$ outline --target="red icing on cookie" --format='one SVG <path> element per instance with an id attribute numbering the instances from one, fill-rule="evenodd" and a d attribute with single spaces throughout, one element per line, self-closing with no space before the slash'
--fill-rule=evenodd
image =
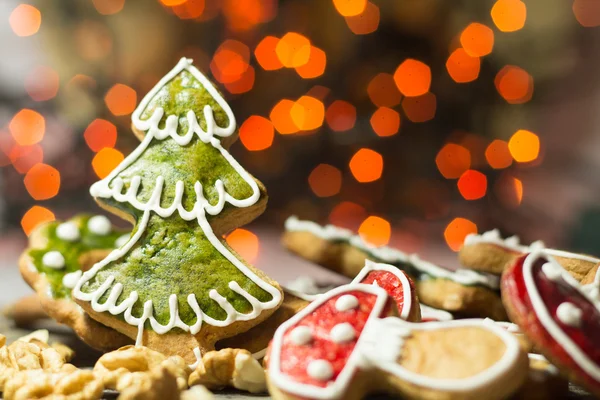
<path id="1" fill-rule="evenodd" d="M 402 310 L 404 306 L 405 292 L 399 277 L 392 273 L 384 270 L 373 270 L 368 273 L 366 277 L 361 280 L 360 283 L 369 284 L 376 284 L 387 292 L 396 302 L 398 310 Z M 414 291 L 414 283 L 407 275 L 406 277 L 410 284 L 411 294 L 410 292 L 411 298 Z M 400 271 L 398 272 L 402 273 L 404 272 Z"/>
<path id="2" fill-rule="evenodd" d="M 584 370 L 584 365 L 600 370 L 600 346 L 596 343 L 600 333 L 600 310 L 576 287 L 577 283 L 563 276 L 562 269 L 557 263 L 551 263 L 549 268 L 544 271 L 543 265 L 549 262 L 545 256 L 539 257 L 539 252 L 519 258 L 513 266 L 504 273 L 502 280 L 503 295 L 510 304 L 516 321 L 524 332 L 531 337 L 546 356 L 560 367 L 572 372 L 581 384 L 598 394 L 600 393 L 600 380 Z M 559 317 L 557 312 L 564 303 L 576 310 L 577 318 L 569 324 L 567 319 Z M 565 343 L 549 326 L 553 326 L 569 338 L 580 353 L 587 357 L 588 362 L 582 360 L 573 349 L 569 350 Z M 530 273 L 525 264 L 533 262 Z M 537 295 L 531 289 L 532 281 Z M 555 273 L 546 273 L 554 268 Z M 535 299 L 542 300 L 540 305 Z M 527 279 L 531 279 L 528 284 Z"/>

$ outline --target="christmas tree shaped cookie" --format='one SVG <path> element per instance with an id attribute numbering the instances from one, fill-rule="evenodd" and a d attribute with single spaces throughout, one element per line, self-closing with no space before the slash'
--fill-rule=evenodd
<path id="1" fill-rule="evenodd" d="M 279 307 L 283 298 L 279 285 L 241 259 L 222 239 L 223 234 L 254 219 L 265 210 L 267 198 L 264 186 L 242 168 L 226 149 L 235 139 L 237 133 L 235 119 L 229 106 L 207 78 L 194 67 L 189 59 L 183 59 L 145 97 L 132 115 L 133 128 L 141 143 L 111 174 L 91 187 L 90 192 L 102 207 L 134 223 L 132 235 L 128 241 L 82 275 L 73 291 L 74 298 L 93 318 L 135 339 L 137 344 L 142 344 L 167 354 L 179 354 L 191 362 L 202 353 L 212 350 L 216 341 L 245 331 L 263 321 Z"/>

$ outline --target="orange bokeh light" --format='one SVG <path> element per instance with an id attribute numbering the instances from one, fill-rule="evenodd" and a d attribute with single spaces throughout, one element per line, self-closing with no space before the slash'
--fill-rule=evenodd
<path id="1" fill-rule="evenodd" d="M 284 135 L 288 134 L 292 134 L 298 132 L 299 130 L 298 126 L 294 122 L 291 116 L 291 110 L 295 103 L 291 100 L 287 99 L 283 99 L 275 105 L 271 111 L 269 116 L 272 123 L 275 128 L 279 133 Z"/>
<path id="2" fill-rule="evenodd" d="M 41 24 L 41 14 L 39 10 L 33 6 L 28 4 L 19 4 L 11 13 L 9 19 L 9 23 L 14 33 L 18 36 L 23 37 L 30 36 L 38 32 Z"/>
<path id="3" fill-rule="evenodd" d="M 339 132 L 348 130 L 354 127 L 356 120 L 356 107 L 348 102 L 341 100 L 337 100 L 331 103 L 327 109 L 325 118 L 327 123 L 331 130 Z"/>
<path id="4" fill-rule="evenodd" d="M 26 235 L 29 236 L 34 229 L 39 225 L 43 223 L 50 222 L 55 220 L 55 215 L 51 211 L 44 207 L 38 206 L 34 206 L 27 211 L 24 215 L 21 220 L 21 225 Z"/>
<path id="5" fill-rule="evenodd" d="M 476 200 L 484 197 L 487 191 L 487 177 L 482 173 L 478 171 L 474 170 L 467 170 L 462 174 L 457 183 L 459 191 L 463 197 L 467 200 Z"/>
<path id="6" fill-rule="evenodd" d="M 185 3 L 172 7 L 172 11 L 181 19 L 185 20 L 188 19 L 196 19 L 201 17 L 206 7 L 205 0 L 186 0 Z"/>
<path id="7" fill-rule="evenodd" d="M 515 161 L 520 162 L 530 162 L 535 160 L 538 158 L 540 149 L 540 142 L 539 138 L 536 134 L 526 130 L 519 130 L 511 136 L 508 145 L 511 154 Z"/>
<path id="8" fill-rule="evenodd" d="M 188 0 L 160 0 L 161 3 L 166 6 L 169 7 L 177 6 L 182 4 L 186 2 Z"/>
<path id="9" fill-rule="evenodd" d="M 27 109 L 22 109 L 14 116 L 9 124 L 9 129 L 13 138 L 15 139 L 16 143 L 22 146 L 29 146 L 38 143 L 43 139 L 45 132 L 45 120 L 42 115 L 33 110 Z"/>
<path id="10" fill-rule="evenodd" d="M 532 98 L 534 87 L 533 77 L 524 70 L 516 66 L 508 65 L 499 71 L 495 78 L 495 86 L 499 94 L 510 104 L 520 104 L 528 101 Z"/>
<path id="11" fill-rule="evenodd" d="M 309 60 L 303 65 L 299 66 L 295 68 L 296 71 L 302 78 L 307 79 L 315 78 L 320 76 L 324 73 L 326 66 L 327 61 L 326 57 L 326 53 L 322 50 L 314 46 L 311 46 Z"/>
<path id="12" fill-rule="evenodd" d="M 413 122 L 425 122 L 434 118 L 437 106 L 436 97 L 433 93 L 429 92 L 419 97 L 406 97 L 402 102 L 402 107 L 405 114 L 408 119 Z"/>
<path id="13" fill-rule="evenodd" d="M 486 149 L 485 154 L 486 159 L 488 163 L 492 168 L 497 169 L 501 169 L 509 167 L 512 164 L 513 158 L 510 152 L 507 142 L 502 140 L 496 139 L 489 144 Z"/>
<path id="14" fill-rule="evenodd" d="M 252 115 L 240 126 L 239 137 L 243 145 L 250 151 L 258 151 L 266 149 L 272 145 L 274 137 L 274 128 L 272 122 L 262 116 Z"/>
<path id="15" fill-rule="evenodd" d="M 355 16 L 346 16 L 345 20 L 350 30 L 357 35 L 364 35 L 369 34 L 377 30 L 380 22 L 380 11 L 378 6 L 371 2 L 368 2 L 363 12 Z"/>
<path id="16" fill-rule="evenodd" d="M 460 42 L 467 54 L 473 57 L 482 57 L 491 53 L 494 43 L 494 33 L 490 28 L 483 24 L 472 22 L 462 32 L 460 38 Z"/>
<path id="17" fill-rule="evenodd" d="M 575 17 L 580 24 L 584 27 L 595 27 L 600 26 L 600 2 L 596 0 L 574 0 L 572 7 Z"/>
<path id="18" fill-rule="evenodd" d="M 505 207 L 514 209 L 521 205 L 523 198 L 523 184 L 521 180 L 505 172 L 497 179 L 494 185 L 494 190 L 497 198 Z"/>
<path id="19" fill-rule="evenodd" d="M 92 166 L 97 176 L 101 179 L 103 179 L 111 173 L 124 159 L 124 155 L 119 151 L 115 149 L 111 148 L 105 147 L 96 154 L 92 161 Z"/>
<path id="20" fill-rule="evenodd" d="M 450 55 L 446 63 L 446 68 L 451 78 L 458 83 L 464 83 L 474 81 L 479 76 L 480 68 L 480 58 L 471 56 L 462 48 L 458 48 Z"/>
<path id="21" fill-rule="evenodd" d="M 458 178 L 471 167 L 471 156 L 470 151 L 466 148 L 457 144 L 452 143 L 448 143 L 438 152 L 435 161 L 439 171 L 446 179 L 454 179 Z"/>
<path id="22" fill-rule="evenodd" d="M 384 246 L 388 244 L 391 236 L 391 226 L 389 222 L 382 218 L 375 216 L 369 216 L 363 221 L 358 230 L 359 234 L 364 241 L 374 246 Z"/>
<path id="23" fill-rule="evenodd" d="M 309 185 L 314 194 L 319 197 L 330 197 L 339 193 L 342 183 L 342 172 L 337 168 L 328 164 L 320 164 L 312 170 L 308 178 Z"/>
<path id="24" fill-rule="evenodd" d="M 247 92 L 251 90 L 254 85 L 255 79 L 255 72 L 254 67 L 250 66 L 249 65 L 245 72 L 240 76 L 238 80 L 228 83 L 224 83 L 224 85 L 229 92 L 233 94 L 239 94 Z"/>
<path id="25" fill-rule="evenodd" d="M 268 71 L 275 70 L 282 68 L 283 66 L 277 55 L 276 50 L 277 45 L 279 42 L 279 38 L 272 36 L 266 36 L 257 46 L 254 53 L 257 60 L 259 64 L 263 69 Z"/>
<path id="26" fill-rule="evenodd" d="M 325 112 L 323 103 L 319 100 L 310 96 L 303 96 L 295 102 L 291 108 L 290 113 L 292 120 L 296 126 L 305 131 L 316 129 L 323 125 Z"/>
<path id="27" fill-rule="evenodd" d="M 212 73 L 219 82 L 224 83 L 232 83 L 240 79 L 249 67 L 250 50 L 247 45 L 237 40 L 227 39 L 217 49 L 210 64 L 210 68 Z"/>
<path id="28" fill-rule="evenodd" d="M 333 4 L 340 15 L 347 17 L 356 16 L 362 14 L 366 8 L 367 4 L 367 0 L 333 0 Z"/>
<path id="29" fill-rule="evenodd" d="M 311 42 L 304 36 L 295 32 L 288 32 L 280 39 L 276 46 L 276 53 L 281 63 L 288 68 L 293 68 L 302 66 L 309 61 L 311 50 Z"/>
<path id="30" fill-rule="evenodd" d="M 110 88 L 105 97 L 105 103 L 111 113 L 116 116 L 119 116 L 131 114 L 135 109 L 137 101 L 137 95 L 135 90 L 128 86 L 123 84 L 116 84 Z"/>
<path id="31" fill-rule="evenodd" d="M 361 223 L 367 216 L 365 208 L 358 204 L 348 201 L 343 201 L 334 207 L 329 216 L 330 223 L 340 227 L 354 231 L 357 231 Z"/>
<path id="32" fill-rule="evenodd" d="M 47 200 L 57 195 L 60 188 L 61 179 L 59 171 L 49 165 L 41 163 L 38 163 L 31 168 L 25 175 L 24 182 L 26 189 L 33 199 L 38 200 Z"/>
<path id="33" fill-rule="evenodd" d="M 34 68 L 32 72 L 27 75 L 24 82 L 25 88 L 30 97 L 35 101 L 46 101 L 56 96 L 59 88 L 59 76 L 53 69 L 45 66 L 39 66 Z"/>
<path id="34" fill-rule="evenodd" d="M 380 107 L 392 107 L 398 105 L 401 100 L 401 95 L 397 88 L 392 75 L 387 73 L 379 73 L 368 83 L 367 92 L 369 97 L 374 104 Z"/>
<path id="35" fill-rule="evenodd" d="M 31 146 L 22 146 L 16 145 L 10 150 L 9 157 L 15 170 L 21 174 L 24 174 L 35 165 L 42 162 L 44 154 L 42 148 L 38 143 Z"/>
<path id="36" fill-rule="evenodd" d="M 524 26 L 526 20 L 527 12 L 525 3 L 520 0 L 497 0 L 491 10 L 491 16 L 494 23 L 499 30 L 503 32 L 511 32 L 519 30 Z"/>
<path id="37" fill-rule="evenodd" d="M 395 135 L 399 131 L 400 127 L 400 114 L 396 111 L 390 108 L 386 107 L 380 107 L 373 113 L 370 119 L 370 123 L 374 131 L 377 135 L 381 137 L 385 137 Z"/>
<path id="38" fill-rule="evenodd" d="M 255 234 L 245 229 L 238 228 L 226 236 L 226 243 L 245 260 L 253 264 L 258 258 L 260 246 L 259 239 Z"/>
<path id="39" fill-rule="evenodd" d="M 444 237 L 448 246 L 455 252 L 459 251 L 462 247 L 465 239 L 468 234 L 473 233 L 477 233 L 477 228 L 476 224 L 469 220 L 464 218 L 454 218 L 447 226 L 444 232 Z"/>
<path id="40" fill-rule="evenodd" d="M 108 121 L 103 119 L 96 119 L 89 124 L 84 133 L 84 138 L 88 146 L 92 151 L 97 152 L 105 148 L 112 148 L 115 146 L 117 139 L 117 129 L 115 125 Z"/>
<path id="41" fill-rule="evenodd" d="M 94 6 L 98 12 L 103 15 L 110 15 L 115 14 L 121 11 L 124 6 L 125 0 L 92 0 Z"/>
<path id="42" fill-rule="evenodd" d="M 395 72 L 393 77 L 397 87 L 404 96 L 411 97 L 421 96 L 428 92 L 431 84 L 431 70 L 427 65 L 420 61 L 412 59 L 407 59 L 399 65 Z"/>
<path id="43" fill-rule="evenodd" d="M 267 22 L 271 20 L 275 17 L 277 10 L 277 0 L 246 0 L 242 1 L 236 0 L 223 0 L 223 4 L 222 11 L 227 23 L 227 27 L 233 31 L 246 31 L 252 29 L 259 23 Z"/>
<path id="44" fill-rule="evenodd" d="M 381 177 L 383 170 L 384 163 L 383 162 L 383 157 L 378 153 L 370 149 L 362 148 L 354 154 L 349 163 L 349 166 L 353 176 L 359 182 L 364 183 L 376 181 Z"/>

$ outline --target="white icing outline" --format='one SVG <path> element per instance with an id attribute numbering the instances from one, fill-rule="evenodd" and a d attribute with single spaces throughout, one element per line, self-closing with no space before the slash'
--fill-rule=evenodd
<path id="1" fill-rule="evenodd" d="M 124 314 L 125 322 L 138 328 L 136 344 L 141 345 L 145 323 L 149 321 L 152 328 L 157 334 L 164 334 L 176 327 L 194 334 L 199 333 L 203 321 L 213 326 L 224 327 L 236 321 L 247 321 L 256 318 L 263 310 L 277 307 L 282 299 L 280 291 L 260 278 L 229 251 L 214 233 L 205 215 L 219 215 L 226 203 L 242 209 L 253 205 L 260 199 L 260 191 L 256 182 L 221 145 L 219 139 L 213 136 L 228 137 L 234 133 L 236 125 L 235 118 L 229 106 L 205 76 L 193 66 L 191 59 L 182 58 L 179 62 L 143 99 L 132 115 L 132 123 L 139 131 L 146 131 L 146 135 L 138 147 L 123 160 L 106 178 L 93 184 L 89 191 L 93 197 L 112 198 L 119 202 L 127 202 L 143 213 L 134 232 L 128 242 L 120 248 L 114 250 L 103 260 L 84 273 L 73 290 L 73 296 L 77 299 L 90 302 L 94 312 L 109 312 L 114 315 Z M 267 302 L 261 302 L 246 291 L 235 281 L 229 282 L 229 288 L 246 299 L 252 305 L 252 311 L 244 314 L 237 311 L 226 298 L 213 289 L 209 292 L 209 297 L 219 304 L 228 316 L 225 320 L 217 320 L 206 315 L 201 309 L 194 294 L 189 294 L 187 300 L 198 320 L 189 326 L 180 319 L 176 293 L 169 296 L 170 320 L 164 326 L 154 318 L 152 299 L 144 303 L 142 317 L 132 316 L 132 309 L 139 298 L 135 290 L 119 304 L 115 304 L 124 289 L 121 283 L 114 283 L 114 276 L 109 276 L 95 291 L 88 293 L 81 291 L 82 286 L 93 278 L 99 270 L 127 254 L 144 233 L 152 212 L 164 219 L 178 212 L 181 218 L 187 221 L 196 220 L 211 244 L 242 273 L 273 298 Z M 218 202 L 212 206 L 204 196 L 201 183 L 195 182 L 196 202 L 190 212 L 183 207 L 184 181 L 177 181 L 173 203 L 164 209 L 160 203 L 164 180 L 162 176 L 157 177 L 155 186 L 149 199 L 145 204 L 137 199 L 142 177 L 136 176 L 132 178 L 129 189 L 123 194 L 124 181 L 116 177 L 140 157 L 153 140 L 172 139 L 181 146 L 188 145 L 195 135 L 205 143 L 209 143 L 217 150 L 252 189 L 252 195 L 244 199 L 236 199 L 226 192 L 222 181 L 218 179 L 215 184 L 218 195 Z M 227 115 L 230 124 L 222 128 L 215 123 L 212 108 L 206 104 L 203 110 L 207 131 L 202 130 L 194 112 L 189 109 L 187 116 L 189 127 L 188 132 L 182 136 L 177 133 L 178 116 L 168 115 L 164 129 L 157 127 L 165 112 L 160 106 L 156 108 L 149 120 L 140 120 L 141 115 L 155 95 L 169 82 L 185 69 L 199 81 Z M 101 304 L 99 300 L 110 289 L 110 293 L 106 302 Z"/>
<path id="2" fill-rule="evenodd" d="M 398 268 L 388 264 L 378 263 L 366 259 L 365 265 L 358 274 L 352 281 L 352 283 L 360 283 L 371 271 L 385 271 L 390 273 L 397 277 L 400 280 L 404 295 L 402 310 L 398 310 L 401 318 L 406 320 L 409 317 L 412 306 L 412 299 L 413 293 L 411 289 L 410 283 L 406 275 Z"/>
<path id="3" fill-rule="evenodd" d="M 375 247 L 365 242 L 360 235 L 356 235 L 351 231 L 331 225 L 322 226 L 314 222 L 300 220 L 295 216 L 290 216 L 285 222 L 285 230 L 291 232 L 308 232 L 322 239 L 330 241 L 341 240 L 346 241 L 351 245 L 368 254 L 390 264 L 399 263 L 409 263 L 416 269 L 435 278 L 446 279 L 465 285 L 481 285 L 489 288 L 493 290 L 498 290 L 500 286 L 500 278 L 497 276 L 466 269 L 459 269 L 452 271 L 420 259 L 418 255 L 414 254 L 408 254 L 394 248 L 385 246 L 381 247 Z"/>
<path id="4" fill-rule="evenodd" d="M 439 309 L 428 306 L 421 303 L 420 305 L 421 317 L 423 319 L 436 319 L 436 321 L 422 321 L 422 323 L 437 322 L 450 321 L 455 319 L 452 314 L 444 310 Z"/>
<path id="5" fill-rule="evenodd" d="M 528 255 L 523 262 L 523 277 L 526 289 L 535 314 L 542 325 L 554 340 L 563 348 L 576 364 L 588 374 L 593 380 L 600 381 L 600 366 L 594 363 L 560 327 L 554 320 L 544 303 L 535 284 L 532 270 L 535 263 L 538 259 L 543 258 L 557 265 L 561 268 L 557 261 L 545 251 L 536 251 Z M 581 286 L 564 268 L 562 278 L 571 286 L 598 308 L 598 304 L 583 290 Z"/>
<path id="6" fill-rule="evenodd" d="M 388 299 L 391 299 L 384 290 L 376 286 L 357 283 L 352 283 L 332 290 L 320 296 L 318 300 L 312 303 L 299 313 L 281 325 L 276 331 L 271 346 L 270 360 L 267 373 L 274 384 L 285 392 L 302 397 L 324 400 L 340 398 L 349 387 L 350 382 L 356 375 L 357 370 L 375 369 L 385 371 L 413 384 L 448 392 L 467 392 L 489 384 L 512 368 L 518 360 L 521 352 L 518 340 L 504 329 L 494 324 L 485 323 L 480 319 L 470 319 L 440 322 L 420 323 L 411 323 L 395 317 L 379 318 Z M 334 297 L 352 291 L 359 291 L 377 295 L 376 301 L 351 354 L 336 380 L 329 382 L 326 387 L 319 387 L 295 381 L 281 371 L 281 352 L 285 333 L 328 301 Z M 491 331 L 502 340 L 506 348 L 502 357 L 487 369 L 471 377 L 460 379 L 440 379 L 423 376 L 407 370 L 397 363 L 405 337 L 414 331 L 423 331 L 452 329 L 459 327 L 474 327 Z"/>

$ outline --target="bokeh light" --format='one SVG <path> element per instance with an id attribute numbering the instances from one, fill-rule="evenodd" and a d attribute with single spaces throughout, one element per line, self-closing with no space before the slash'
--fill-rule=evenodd
<path id="1" fill-rule="evenodd" d="M 368 2 L 363 12 L 358 15 L 345 17 L 345 20 L 350 30 L 357 35 L 364 35 L 369 34 L 377 30 L 380 22 L 380 11 L 378 6 L 371 2 Z"/>
<path id="2" fill-rule="evenodd" d="M 160 0 L 160 1 L 164 6 L 171 7 L 180 5 L 186 2 L 188 0 Z"/>
<path id="3" fill-rule="evenodd" d="M 386 107 L 380 107 L 371 115 L 370 122 L 371 126 L 376 134 L 381 137 L 385 137 L 394 135 L 399 132 L 400 126 L 400 114 L 396 111 L 390 108 Z"/>
<path id="4" fill-rule="evenodd" d="M 371 101 L 377 106 L 382 107 L 393 107 L 399 104 L 401 100 L 401 95 L 395 83 L 393 76 L 387 73 L 379 73 L 370 81 L 367 88 L 367 92 Z"/>
<path id="5" fill-rule="evenodd" d="M 241 125 L 239 132 L 239 137 L 243 145 L 250 151 L 258 151 L 266 149 L 272 145 L 274 137 L 274 128 L 272 122 L 262 116 L 252 115 Z"/>
<path id="6" fill-rule="evenodd" d="M 267 22 L 273 19 L 276 15 L 278 2 L 275 0 L 246 0 L 242 1 L 236 0 L 222 0 L 223 4 L 222 10 L 229 29 L 236 32 L 246 31 L 254 28 L 257 24 Z M 209 3 L 216 2 L 215 0 L 211 0 Z"/>
<path id="7" fill-rule="evenodd" d="M 39 10 L 33 6 L 28 4 L 19 4 L 11 13 L 9 19 L 9 23 L 13 31 L 17 36 L 24 37 L 33 35 L 38 32 L 41 24 L 41 14 Z"/>
<path id="8" fill-rule="evenodd" d="M 361 223 L 366 219 L 367 215 L 365 208 L 360 205 L 350 201 L 343 201 L 335 206 L 329 214 L 329 222 L 334 225 L 354 231 L 357 231 Z"/>
<path id="9" fill-rule="evenodd" d="M 515 161 L 520 162 L 530 162 L 536 160 L 538 157 L 540 149 L 540 141 L 538 137 L 535 133 L 525 130 L 519 130 L 511 136 L 508 145 L 511 154 Z"/>
<path id="10" fill-rule="evenodd" d="M 41 163 L 38 163 L 31 168 L 25 175 L 24 182 L 26 189 L 33 199 L 38 200 L 47 200 L 57 195 L 60 188 L 61 179 L 59 171 L 49 165 Z"/>
<path id="11" fill-rule="evenodd" d="M 245 260 L 250 263 L 254 263 L 258 258 L 260 247 L 259 239 L 257 235 L 245 229 L 237 228 L 225 237 L 227 244 Z"/>
<path id="12" fill-rule="evenodd" d="M 266 36 L 257 46 L 254 53 L 258 63 L 263 69 L 268 71 L 275 70 L 282 68 L 283 66 L 277 55 L 276 50 L 277 45 L 279 42 L 279 38 L 272 36 Z"/>
<path id="13" fill-rule="evenodd" d="M 490 28 L 482 24 L 473 22 L 469 24 L 462 32 L 460 36 L 460 42 L 467 54 L 473 57 L 482 57 L 491 53 L 494 45 L 494 33 Z"/>
<path id="14" fill-rule="evenodd" d="M 296 126 L 305 131 L 316 129 L 323 125 L 325 111 L 323 103 L 319 100 L 310 96 L 303 96 L 295 102 L 291 108 L 290 113 L 292 120 Z"/>
<path id="15" fill-rule="evenodd" d="M 520 0 L 497 0 L 491 10 L 491 16 L 494 23 L 499 30 L 503 32 L 512 32 L 522 29 L 526 21 L 527 11 L 526 6 L 524 2 Z"/>
<path id="16" fill-rule="evenodd" d="M 24 81 L 25 89 L 30 97 L 35 101 L 45 101 L 54 98 L 57 94 L 59 87 L 59 76 L 52 68 L 45 66 L 39 66 L 35 68 L 26 76 Z"/>
<path id="17" fill-rule="evenodd" d="M 222 83 L 232 83 L 239 80 L 249 67 L 250 50 L 247 45 L 237 40 L 227 39 L 216 50 L 210 65 L 211 72 L 216 79 Z"/>
<path id="18" fill-rule="evenodd" d="M 103 179 L 111 173 L 124 159 L 124 155 L 119 151 L 115 149 L 111 148 L 102 148 L 94 157 L 92 161 L 92 166 L 97 176 L 101 179 Z"/>
<path id="19" fill-rule="evenodd" d="M 227 82 L 223 84 L 229 92 L 233 94 L 239 94 L 244 93 L 249 91 L 253 88 L 255 80 L 255 70 L 253 66 L 249 66 L 240 77 L 236 80 L 232 82 Z"/>
<path id="20" fill-rule="evenodd" d="M 342 185 L 342 172 L 337 168 L 328 164 L 320 164 L 316 167 L 315 167 L 309 175 L 308 180 L 309 185 L 314 194 L 319 197 L 330 197 L 339 193 Z"/>
<path id="21" fill-rule="evenodd" d="M 276 46 L 276 53 L 280 61 L 285 67 L 290 68 L 300 67 L 309 61 L 311 50 L 311 42 L 304 36 L 295 32 L 288 32 L 280 39 Z"/>
<path id="22" fill-rule="evenodd" d="M 512 65 L 507 65 L 498 72 L 494 80 L 495 86 L 499 94 L 510 104 L 519 104 L 527 102 L 532 98 L 534 87 L 533 77 L 526 71 L 519 67 Z"/>
<path id="23" fill-rule="evenodd" d="M 466 52 L 463 48 L 459 48 L 451 53 L 446 63 L 446 68 L 451 78 L 458 83 L 465 83 L 473 81 L 479 76 L 480 68 L 480 61 L 479 57 L 473 57 Z"/>
<path id="24" fill-rule="evenodd" d="M 84 132 L 84 138 L 87 145 L 92 151 L 97 152 L 105 148 L 112 148 L 115 146 L 117 139 L 117 129 L 115 125 L 108 121 L 103 119 L 96 119 L 90 123 Z"/>
<path id="25" fill-rule="evenodd" d="M 407 118 L 411 121 L 416 123 L 429 121 L 435 117 L 437 105 L 436 97 L 433 93 L 429 92 L 421 96 L 415 97 L 407 97 L 402 100 L 402 108 Z"/>
<path id="26" fill-rule="evenodd" d="M 471 167 L 471 155 L 468 149 L 460 145 L 452 143 L 444 145 L 437 155 L 435 161 L 439 171 L 447 179 L 454 179 L 458 178 Z"/>
<path id="27" fill-rule="evenodd" d="M 388 244 L 391 236 L 391 224 L 386 220 L 376 216 L 369 216 L 363 221 L 358 230 L 359 234 L 364 241 L 374 246 L 384 246 Z"/>
<path id="28" fill-rule="evenodd" d="M 372 182 L 378 180 L 382 175 L 384 163 L 383 158 L 380 154 L 373 150 L 365 148 L 362 148 L 354 154 L 349 163 L 349 166 L 352 174 L 357 181 L 363 183 Z"/>
<path id="29" fill-rule="evenodd" d="M 339 132 L 342 131 L 346 131 L 354 127 L 356 120 L 356 108 L 348 102 L 341 100 L 337 100 L 331 103 L 327 109 L 325 117 L 327 123 L 331 130 Z"/>
<path id="30" fill-rule="evenodd" d="M 463 245 L 465 239 L 467 235 L 472 233 L 476 234 L 478 232 L 476 224 L 469 220 L 464 218 L 459 217 L 452 220 L 447 226 L 444 232 L 444 237 L 449 248 L 456 252 L 460 250 Z"/>
<path id="31" fill-rule="evenodd" d="M 524 189 L 522 181 L 511 174 L 507 172 L 505 172 L 497 179 L 494 185 L 494 191 L 497 198 L 505 207 L 512 209 L 518 208 L 521 204 L 523 199 Z"/>
<path id="32" fill-rule="evenodd" d="M 185 3 L 171 7 L 172 11 L 181 19 L 185 20 L 190 19 L 196 19 L 200 18 L 203 14 L 205 10 L 206 6 L 205 0 L 186 0 Z"/>
<path id="33" fill-rule="evenodd" d="M 115 14 L 121 11 L 124 6 L 125 0 L 92 0 L 93 4 L 95 8 L 98 12 L 103 15 L 110 15 Z"/>
<path id="34" fill-rule="evenodd" d="M 44 155 L 42 147 L 38 144 L 36 144 L 29 146 L 22 146 L 16 145 L 10 150 L 9 157 L 13 166 L 18 173 L 23 174 L 27 173 L 33 166 L 43 161 Z"/>
<path id="35" fill-rule="evenodd" d="M 298 74 L 305 79 L 310 79 L 315 78 L 321 76 L 325 72 L 327 60 L 326 58 L 326 54 L 323 50 L 311 45 L 309 59 L 304 65 L 298 66 L 295 69 Z"/>
<path id="36" fill-rule="evenodd" d="M 578 22 L 584 27 L 595 27 L 600 26 L 600 1 L 594 0 L 574 0 L 572 7 L 575 16 Z"/>
<path id="37" fill-rule="evenodd" d="M 339 14 L 345 17 L 349 17 L 359 15 L 364 11 L 367 5 L 367 0 L 333 0 L 334 5 Z"/>
<path id="38" fill-rule="evenodd" d="M 9 130 L 16 143 L 22 146 L 29 146 L 38 143 L 43 139 L 45 132 L 45 120 L 43 116 L 34 110 L 28 109 L 22 109 L 14 116 L 9 124 Z"/>
<path id="39" fill-rule="evenodd" d="M 105 96 L 104 100 L 107 107 L 112 114 L 116 116 L 129 115 L 134 111 L 137 103 L 137 95 L 135 90 L 128 86 L 123 84 L 116 84 L 111 87 Z"/>
<path id="40" fill-rule="evenodd" d="M 489 144 L 486 149 L 485 154 L 486 159 L 488 163 L 492 168 L 497 169 L 501 169 L 509 167 L 512 164 L 513 158 L 510 152 L 507 142 L 502 140 L 496 139 Z"/>
<path id="41" fill-rule="evenodd" d="M 55 220 L 55 216 L 53 212 L 44 207 L 38 206 L 32 206 L 24 215 L 21 220 L 21 225 L 24 232 L 28 237 L 35 228 L 39 225 L 43 223 L 50 222 Z"/>
<path id="42" fill-rule="evenodd" d="M 414 97 L 423 95 L 428 92 L 431 84 L 431 70 L 427 65 L 420 61 L 412 59 L 407 59 L 399 65 L 394 74 L 393 78 L 400 92 L 405 96 Z"/>
<path id="43" fill-rule="evenodd" d="M 298 126 L 295 124 L 291 116 L 291 110 L 294 105 L 294 101 L 287 99 L 281 99 L 273 108 L 270 113 L 270 119 L 272 123 L 275 128 L 279 133 L 284 135 L 297 133 L 299 130 Z"/>
<path id="44" fill-rule="evenodd" d="M 467 200 L 476 200 L 484 197 L 487 191 L 487 177 L 482 173 L 478 171 L 470 169 L 464 172 L 460 177 L 457 183 L 457 186 L 461 195 Z"/>

